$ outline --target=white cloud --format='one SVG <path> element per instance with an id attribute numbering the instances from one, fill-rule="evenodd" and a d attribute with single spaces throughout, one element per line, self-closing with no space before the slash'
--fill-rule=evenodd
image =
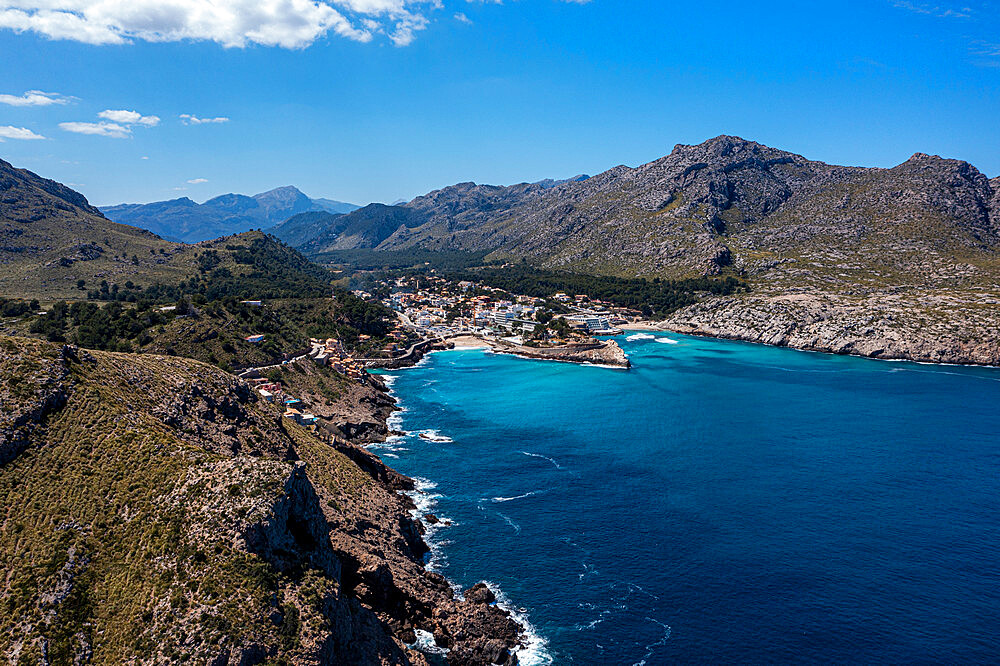
<path id="1" fill-rule="evenodd" d="M 459 12 L 454 14 L 454 18 L 458 21 L 470 25 L 474 24 L 472 20 L 468 18 L 468 16 L 461 12 Z"/>
<path id="2" fill-rule="evenodd" d="M 98 114 L 99 117 L 115 123 L 126 125 L 133 125 L 137 124 L 147 127 L 153 127 L 159 124 L 160 118 L 154 115 L 148 116 L 144 116 L 136 111 L 120 110 L 105 110 Z"/>
<path id="3" fill-rule="evenodd" d="M 209 181 L 207 179 L 203 178 L 196 178 L 187 181 L 188 184 L 201 184 L 206 183 Z"/>
<path id="4" fill-rule="evenodd" d="M 115 123 L 102 121 L 97 123 L 87 122 L 67 122 L 59 123 L 59 127 L 65 131 L 79 134 L 103 136 L 115 138 L 129 138 L 131 135 L 131 128 Z"/>
<path id="5" fill-rule="evenodd" d="M 163 42 L 190 40 L 217 42 L 225 47 L 243 47 L 254 45 L 303 48 L 330 33 L 361 42 L 371 41 L 376 34 L 383 34 L 399 46 L 411 43 L 415 33 L 428 25 L 428 12 L 443 8 L 441 0 L 58 0 L 0 0 L 0 27 L 20 32 L 35 32 L 50 38 L 78 41 L 93 44 L 124 44 L 136 41 Z"/>
<path id="6" fill-rule="evenodd" d="M 149 157 L 147 156 L 143 156 L 139 159 L 144 160 L 149 160 Z"/>
<path id="7" fill-rule="evenodd" d="M 0 143 L 7 139 L 24 140 L 39 140 L 47 138 L 26 128 L 20 128 L 12 126 L 0 126 Z"/>
<path id="8" fill-rule="evenodd" d="M 103 120 L 96 122 L 60 122 L 59 127 L 65 131 L 80 134 L 102 136 L 117 138 L 128 138 L 132 136 L 133 127 L 137 126 L 146 127 L 153 127 L 159 124 L 160 118 L 154 115 L 144 116 L 136 111 L 122 110 L 103 110 L 97 116 Z"/>
<path id="9" fill-rule="evenodd" d="M 229 122 L 229 118 L 225 117 L 202 118 L 189 114 L 181 114 L 179 117 L 185 125 L 217 124 Z"/>
<path id="10" fill-rule="evenodd" d="M 51 93 L 35 90 L 30 90 L 19 96 L 7 94 L 0 94 L 0 104 L 4 104 L 12 106 L 38 106 L 61 105 L 69 102 L 69 98 L 63 96 L 57 93 Z"/>

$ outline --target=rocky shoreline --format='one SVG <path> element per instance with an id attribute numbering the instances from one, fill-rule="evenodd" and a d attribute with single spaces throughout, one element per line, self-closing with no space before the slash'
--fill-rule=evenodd
<path id="1" fill-rule="evenodd" d="M 374 479 L 385 491 L 379 502 L 355 507 L 363 522 L 371 527 L 360 535 L 349 523 L 331 531 L 335 549 L 354 571 L 352 581 L 361 603 L 372 609 L 399 640 L 408 646 L 430 643 L 436 651 L 446 652 L 445 662 L 452 666 L 476 666 L 490 664 L 517 666 L 516 650 L 521 646 L 525 629 L 506 611 L 495 605 L 493 593 L 481 581 L 458 596 L 451 582 L 441 575 L 426 568 L 424 559 L 430 549 L 423 537 L 428 532 L 412 496 L 419 491 L 414 480 L 398 473 L 363 446 L 383 442 L 391 433 L 386 423 L 390 415 L 399 409 L 387 386 L 374 374 L 364 386 L 373 395 L 359 404 L 372 407 L 364 421 L 379 423 L 379 434 L 367 428 L 364 437 L 353 441 L 331 439 L 330 443 Z M 417 632 L 426 632 L 422 642 Z M 414 658 L 413 664 L 424 663 Z M 437 663 L 430 657 L 427 663 Z"/>
<path id="2" fill-rule="evenodd" d="M 899 294 L 893 293 L 851 297 L 829 294 L 785 294 L 753 297 L 713 298 L 680 310 L 658 324 L 661 329 L 683 334 L 729 339 L 820 352 L 880 359 L 964 365 L 1000 365 L 1000 337 L 995 319 L 1000 309 L 995 305 L 986 308 L 979 298 L 964 300 L 956 294 Z"/>

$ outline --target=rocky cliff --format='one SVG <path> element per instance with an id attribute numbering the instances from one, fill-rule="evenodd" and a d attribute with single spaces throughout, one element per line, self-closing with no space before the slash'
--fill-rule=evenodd
<path id="1" fill-rule="evenodd" d="M 0 653 L 9 663 L 428 664 L 432 659 L 414 647 L 417 631 L 429 631 L 451 664 L 513 663 L 520 626 L 475 591 L 459 599 L 445 579 L 424 569 L 420 523 L 411 518 L 412 502 L 398 491 L 412 489 L 412 482 L 384 467 L 378 459 L 348 443 L 333 444 L 284 418 L 241 381 L 205 364 L 182 358 L 89 351 L 5 336 L 0 339 L 0 386 L 5 390 L 0 433 L 0 623 Z"/>

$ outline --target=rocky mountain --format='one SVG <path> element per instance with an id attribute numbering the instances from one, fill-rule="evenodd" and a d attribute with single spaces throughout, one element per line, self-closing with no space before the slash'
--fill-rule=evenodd
<path id="1" fill-rule="evenodd" d="M 102 212 L 111 220 L 149 230 L 165 238 L 188 243 L 192 243 L 234 234 L 257 228 L 268 229 L 294 215 L 307 211 L 348 212 L 358 206 L 327 199 L 311 199 L 294 187 L 286 186 L 255 195 L 225 194 L 199 204 L 186 197 L 173 200 L 141 204 L 125 204 L 101 208 Z"/>
<path id="2" fill-rule="evenodd" d="M 193 245 L 165 241 L 149 231 L 109 221 L 78 192 L 0 160 L 0 294 L 6 297 L 36 298 L 45 300 L 84 299 L 95 289 L 111 289 L 131 292 L 133 299 L 155 284 L 174 290 L 181 282 L 208 281 L 214 288 L 252 290 L 254 297 L 327 294 L 332 275 L 306 260 L 301 254 L 261 232 L 253 231 Z"/>
<path id="3" fill-rule="evenodd" d="M 342 439 L 332 440 L 282 417 L 280 408 L 266 402 L 244 382 L 204 363 L 178 357 L 92 351 L 0 335 L 0 557 L 0 654 L 9 663 L 381 664 L 426 666 L 437 661 L 414 647 L 421 631 L 448 651 L 448 663 L 458 665 L 513 664 L 521 627 L 497 606 L 485 585 L 474 586 L 459 599 L 445 579 L 423 567 L 422 524 L 411 516 L 413 482 L 386 468 L 374 455 Z M 393 402 L 374 379 L 358 403 L 383 422 Z"/>
<path id="4" fill-rule="evenodd" d="M 919 154 L 891 170 L 833 166 L 735 137 L 721 136 L 696 146 L 677 146 L 669 156 L 635 168 L 620 166 L 593 177 L 549 184 L 525 184 L 501 187 L 464 183 L 432 192 L 400 207 L 411 211 L 394 231 L 384 219 L 370 232 L 341 233 L 352 214 L 363 225 L 357 210 L 329 228 L 327 234 L 302 246 L 309 252 L 364 247 L 388 250 L 414 248 L 490 251 L 496 257 L 526 258 L 537 265 L 601 274 L 686 277 L 739 269 L 760 280 L 784 282 L 834 282 L 829 273 L 845 271 L 844 257 L 851 256 L 857 279 L 871 279 L 874 265 L 876 274 L 912 274 L 914 257 L 921 254 L 925 275 L 961 277 L 952 260 L 958 257 L 975 258 L 972 264 L 991 264 L 998 238 L 997 186 L 967 163 Z"/>
<path id="5" fill-rule="evenodd" d="M 271 231 L 276 237 L 308 253 L 339 249 L 371 248 L 377 246 L 400 228 L 411 228 L 422 224 L 425 218 L 420 212 L 406 206 L 392 206 L 375 203 L 343 215 L 324 213 L 315 214 L 309 213 L 294 216 Z"/>
<path id="6" fill-rule="evenodd" d="M 332 213 L 325 211 L 310 211 L 291 216 L 283 222 L 271 228 L 268 232 L 293 247 L 304 248 L 313 240 L 320 237 L 327 238 L 333 234 L 336 227 L 334 222 L 344 214 Z"/>

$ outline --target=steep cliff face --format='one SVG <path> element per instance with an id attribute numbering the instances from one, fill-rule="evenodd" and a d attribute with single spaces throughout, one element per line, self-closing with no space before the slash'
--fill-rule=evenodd
<path id="1" fill-rule="evenodd" d="M 458 599 L 447 582 L 423 569 L 421 527 L 410 515 L 413 503 L 399 492 L 413 485 L 364 451 L 343 442 L 336 447 L 288 421 L 235 378 L 204 364 L 181 358 L 91 352 L 6 336 L 0 339 L 0 385 L 6 390 L 1 428 L 5 457 L 0 466 L 0 653 L 12 663 L 208 663 L 427 664 L 426 656 L 411 646 L 417 629 L 431 632 L 454 664 L 512 663 L 520 626 L 495 607 Z"/>

